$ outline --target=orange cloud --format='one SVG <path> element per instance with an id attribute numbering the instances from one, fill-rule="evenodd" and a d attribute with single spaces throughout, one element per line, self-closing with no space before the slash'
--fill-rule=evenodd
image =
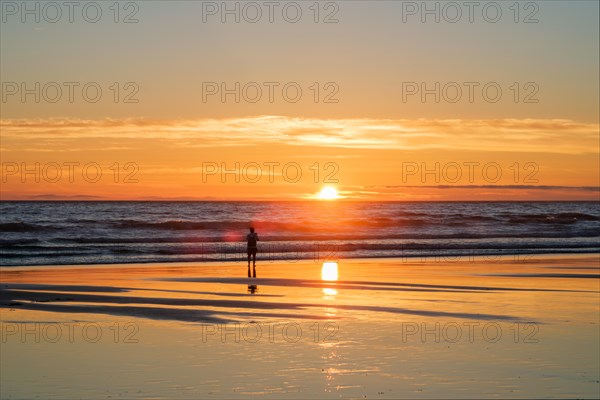
<path id="1" fill-rule="evenodd" d="M 53 119 L 43 120 L 0 120 L 3 139 L 2 151 L 21 150 L 24 145 L 31 151 L 46 151 L 53 145 L 64 149 L 69 140 L 85 138 L 90 139 L 90 144 L 95 138 L 112 145 L 102 149 L 119 148 L 118 141 L 124 139 L 148 140 L 152 139 L 166 141 L 172 146 L 197 147 L 224 146 L 242 146 L 265 143 L 301 146 L 414 150 L 425 149 L 531 152 L 543 152 L 565 154 L 598 153 L 599 124 L 560 119 L 501 119 L 479 120 L 448 119 L 444 120 L 426 119 L 407 120 L 373 119 L 325 119 L 293 118 L 278 116 L 261 116 L 241 118 L 185 120 L 114 119 L 92 120 Z M 36 139 L 39 145 L 31 145 L 31 139 Z"/>
<path id="2" fill-rule="evenodd" d="M 3 164 L 11 162 L 11 168 L 39 165 L 78 163 L 77 175 L 86 163 L 98 163 L 104 170 L 103 181 L 91 184 L 80 179 L 73 183 L 62 180 L 55 185 L 43 179 L 36 183 L 18 171 L 6 178 L 0 193 L 3 199 L 51 197 L 94 196 L 104 199 L 148 199 L 161 197 L 183 199 L 303 199 L 319 191 L 332 170 L 324 169 L 327 164 L 335 164 L 340 194 L 349 199 L 433 200 L 556 199 L 596 199 L 599 192 L 592 187 L 598 182 L 599 124 L 560 119 L 489 119 L 485 120 L 441 119 L 325 119 L 262 116 L 245 118 L 180 120 L 122 119 L 85 120 L 65 119 L 7 119 L 0 121 L 2 136 L 0 152 Z M 477 180 L 462 179 L 446 187 L 419 174 L 403 180 L 402 169 L 405 162 L 425 170 L 455 162 L 461 163 L 478 161 Z M 277 162 L 280 169 L 272 173 L 275 183 L 263 180 L 257 183 L 232 181 L 249 163 Z M 464 183 L 487 183 L 479 169 L 486 162 L 497 162 L 504 172 L 502 179 L 489 186 L 466 187 Z M 281 177 L 281 166 L 291 162 L 299 163 L 304 173 L 301 181 L 291 184 Z M 230 175 L 224 184 L 222 176 L 211 176 L 210 182 L 203 182 L 205 162 L 223 165 Z M 531 182 L 524 179 L 530 171 L 523 168 L 530 163 L 536 163 L 536 182 L 543 186 L 510 186 Z M 137 165 L 136 184 L 121 184 L 131 171 L 124 168 L 130 164 Z"/>

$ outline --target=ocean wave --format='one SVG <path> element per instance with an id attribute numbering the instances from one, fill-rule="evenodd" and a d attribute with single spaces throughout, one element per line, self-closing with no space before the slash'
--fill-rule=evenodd
<path id="1" fill-rule="evenodd" d="M 442 251 L 434 249 L 427 252 L 390 251 L 368 252 L 357 251 L 344 253 L 315 254 L 310 252 L 298 253 L 264 253 L 259 255 L 258 262 L 263 263 L 282 261 L 293 263 L 302 260 L 312 260 L 317 263 L 326 260 L 337 260 L 361 258 L 396 258 L 405 261 L 413 259 L 419 261 L 431 261 L 435 260 L 451 262 L 456 262 L 474 257 L 488 257 L 489 262 L 501 256 L 522 256 L 552 254 L 596 254 L 600 252 L 600 248 L 566 248 L 540 249 L 519 249 L 507 250 L 499 249 L 477 250 L 454 250 Z M 101 254 L 94 255 L 91 259 L 89 254 L 70 253 L 65 255 L 35 256 L 12 255 L 6 258 L 1 259 L 0 266 L 4 267 L 19 266 L 92 264 L 155 263 L 194 262 L 246 262 L 246 255 L 239 253 L 213 253 L 161 255 L 122 255 L 118 257 Z"/>
<path id="2" fill-rule="evenodd" d="M 0 248 L 2 248 L 2 246 L 19 246 L 35 244 L 40 243 L 40 239 L 0 239 Z"/>
<path id="3" fill-rule="evenodd" d="M 112 223 L 115 227 L 123 229 L 143 229 L 166 230 L 196 230 L 200 231 L 204 230 L 217 231 L 235 231 L 244 232 L 251 226 L 255 227 L 258 231 L 279 231 L 303 232 L 320 231 L 343 231 L 355 227 L 371 228 L 376 227 L 381 227 L 414 226 L 427 225 L 433 221 L 415 220 L 396 220 L 389 218 L 373 218 L 369 219 L 353 219 L 338 221 L 333 224 L 327 221 L 319 223 L 278 222 L 261 220 L 257 221 L 193 221 L 171 220 L 159 222 L 151 222 L 140 220 L 125 220 L 117 221 Z"/>
<path id="4" fill-rule="evenodd" d="M 513 215 L 508 216 L 508 222 L 513 223 L 531 223 L 554 224 L 573 224 L 582 221 L 600 221 L 600 217 L 593 215 L 582 213 L 559 213 L 555 214 L 535 214 Z"/>
<path id="5" fill-rule="evenodd" d="M 55 228 L 36 224 L 21 222 L 10 222 L 8 223 L 0 223 L 0 232 L 42 232 L 56 229 Z"/>
<path id="6" fill-rule="evenodd" d="M 344 242 L 312 242 L 308 243 L 296 242 L 268 242 L 259 244 L 259 253 L 264 254 L 289 253 L 308 253 L 331 252 L 348 253 L 360 251 L 372 252 L 389 251 L 409 251 L 424 252 L 453 250 L 468 251 L 524 250 L 522 249 L 537 250 L 566 248 L 573 249 L 587 249 L 600 247 L 596 240 L 566 242 L 562 240 L 541 241 L 537 240 L 523 240 L 511 242 L 501 241 L 484 241 L 466 242 L 458 240 L 453 242 L 445 241 L 435 241 L 421 242 L 415 241 L 391 243 L 363 242 L 356 241 Z M 4 249 L 0 252 L 0 256 L 32 256 L 36 255 L 45 256 L 84 254 L 150 255 L 239 254 L 246 254 L 246 244 L 238 242 L 213 242 L 199 245 L 182 245 L 176 246 L 169 244 L 162 246 L 111 247 L 101 246 L 96 247 L 92 246 L 83 248 L 79 246 L 65 247 L 31 246 L 15 249 Z"/>
<path id="7" fill-rule="evenodd" d="M 95 224 L 97 229 L 112 230 L 183 231 L 195 231 L 212 232 L 213 236 L 224 235 L 229 235 L 233 232 L 245 232 L 249 226 L 253 226 L 260 232 L 269 232 L 279 234 L 285 233 L 289 235 L 296 234 L 343 233 L 349 230 L 361 230 L 392 229 L 405 230 L 410 228 L 445 227 L 472 227 L 473 225 L 498 227 L 498 224 L 505 224 L 530 226 L 554 224 L 571 225 L 583 222 L 600 222 L 600 216 L 582 213 L 530 214 L 503 214 L 495 216 L 455 214 L 431 214 L 421 217 L 394 217 L 347 218 L 332 221 L 322 218 L 317 218 L 312 221 L 300 221 L 246 220 L 242 221 L 230 220 L 221 221 L 217 220 L 175 220 L 151 221 L 140 219 L 103 220 L 85 219 L 73 219 L 56 221 L 52 226 L 21 222 L 0 223 L 0 232 L 40 232 L 64 229 L 73 229 L 73 225 L 86 226 L 92 228 Z"/>
<path id="8" fill-rule="evenodd" d="M 259 251 L 274 259 L 311 257 L 314 253 L 333 250 L 345 257 L 374 257 L 469 251 L 476 253 L 497 252 L 503 254 L 518 252 L 590 252 L 598 248 L 600 233 L 600 203 L 537 202 L 523 203 L 315 203 L 235 203 L 231 202 L 181 203 L 128 202 L 122 203 L 12 203 L 8 206 L 0 202 L 1 221 L 0 226 L 0 265 L 17 265 L 118 263 L 232 259 L 245 258 L 245 235 L 249 226 L 255 226 L 260 236 Z"/>

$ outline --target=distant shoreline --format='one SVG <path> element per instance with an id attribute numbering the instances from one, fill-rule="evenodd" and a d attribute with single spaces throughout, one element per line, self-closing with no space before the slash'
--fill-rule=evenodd
<path id="1" fill-rule="evenodd" d="M 588 253 L 550 253 L 528 254 L 512 254 L 494 255 L 498 259 L 490 260 L 486 255 L 470 256 L 468 260 L 459 260 L 454 261 L 446 259 L 436 260 L 432 258 L 423 260 L 421 256 L 409 257 L 368 257 L 340 258 L 336 260 L 320 260 L 316 261 L 308 259 L 292 260 L 257 260 L 257 266 L 265 265 L 272 266 L 278 263 L 286 267 L 292 267 L 304 264 L 310 264 L 319 265 L 326 261 L 334 261 L 340 263 L 348 262 L 355 263 L 374 261 L 393 264 L 397 263 L 409 265 L 433 264 L 438 265 L 449 264 L 494 263 L 502 264 L 511 263 L 534 263 L 543 262 L 543 260 L 570 259 L 574 258 L 579 260 L 590 259 L 600 260 L 600 252 L 592 252 Z M 0 266 L 0 271 L 15 271 L 32 269 L 47 269 L 58 268 L 62 269 L 97 268 L 137 267 L 142 268 L 167 266 L 172 267 L 197 267 L 205 264 L 213 268 L 219 264 L 230 267 L 246 267 L 246 261 L 238 260 L 217 260 L 203 261 L 170 261 L 158 262 L 154 261 L 130 263 L 57 264 Z"/>
<path id="2" fill-rule="evenodd" d="M 313 199 L 268 199 L 246 200 L 222 199 L 19 199 L 0 199 L 0 203 L 24 203 L 28 202 L 33 203 L 93 203 L 194 203 L 289 203 L 309 202 L 323 203 L 323 200 Z M 453 203 L 600 203 L 600 198 L 597 200 L 570 200 L 566 199 L 562 200 L 463 200 L 376 200 L 344 199 L 340 198 L 335 200 L 335 202 L 354 203 Z M 600 194 L 600 187 L 598 190 Z"/>

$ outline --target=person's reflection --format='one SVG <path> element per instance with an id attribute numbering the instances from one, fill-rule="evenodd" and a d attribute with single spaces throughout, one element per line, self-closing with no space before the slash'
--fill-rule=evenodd
<path id="1" fill-rule="evenodd" d="M 255 294 L 258 290 L 258 286 L 256 285 L 248 285 L 248 292 L 251 294 Z"/>

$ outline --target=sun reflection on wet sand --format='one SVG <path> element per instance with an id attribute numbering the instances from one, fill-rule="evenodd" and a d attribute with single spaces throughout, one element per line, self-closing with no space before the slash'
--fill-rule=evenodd
<path id="1" fill-rule="evenodd" d="M 336 262 L 324 262 L 322 266 L 321 274 L 322 276 L 322 280 L 327 281 L 337 281 L 338 279 L 338 263 Z"/>
<path id="2" fill-rule="evenodd" d="M 323 281 L 332 282 L 332 285 L 335 285 L 335 283 L 338 279 L 338 262 L 324 262 L 322 266 L 321 275 Z M 338 294 L 337 289 L 329 287 L 327 288 L 323 288 L 324 299 L 330 299 L 334 296 Z"/>
<path id="3" fill-rule="evenodd" d="M 335 286 L 338 279 L 338 262 L 323 262 L 321 271 L 321 275 L 322 281 L 331 282 L 331 286 Z M 326 287 L 322 289 L 323 295 L 323 299 L 327 301 L 335 300 L 335 296 L 339 293 L 334 287 Z M 331 317 L 335 317 L 337 310 L 333 307 L 327 307 L 325 310 L 326 316 Z"/>
<path id="4" fill-rule="evenodd" d="M 324 369 L 323 370 L 326 383 L 326 392 L 332 392 L 337 391 L 336 387 L 340 384 L 335 382 L 340 370 L 337 368 L 340 364 L 340 356 L 336 353 L 337 342 L 320 343 L 320 345 L 325 352 L 322 356 L 322 358 L 329 367 Z M 334 287 L 326 287 L 322 289 L 323 295 L 323 299 L 330 302 L 334 301 L 338 291 L 335 287 L 339 276 L 338 271 L 338 263 L 329 261 L 323 263 L 321 271 L 321 277 L 322 281 L 330 283 Z M 337 312 L 336 308 L 332 306 L 325 308 L 325 315 L 329 317 L 335 317 Z"/>

